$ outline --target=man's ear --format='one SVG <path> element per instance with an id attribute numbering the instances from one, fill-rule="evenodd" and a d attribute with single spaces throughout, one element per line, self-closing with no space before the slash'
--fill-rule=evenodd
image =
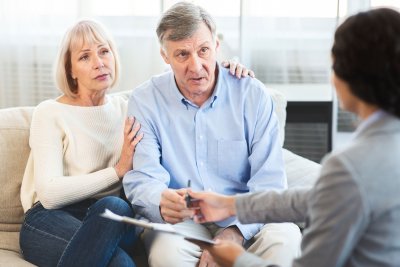
<path id="1" fill-rule="evenodd" d="M 219 52 L 220 44 L 220 42 L 218 38 L 216 38 L 216 44 L 215 51 L 218 52 Z"/>
<path id="2" fill-rule="evenodd" d="M 160 53 L 163 59 L 166 64 L 170 64 L 170 62 L 164 49 L 161 47 L 160 49 Z"/>

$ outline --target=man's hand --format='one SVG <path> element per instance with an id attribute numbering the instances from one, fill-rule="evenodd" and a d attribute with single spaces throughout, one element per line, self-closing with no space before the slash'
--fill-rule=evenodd
<path id="1" fill-rule="evenodd" d="M 226 196 L 218 194 L 211 192 L 194 192 L 189 189 L 189 195 L 197 201 L 192 202 L 192 206 L 196 213 L 194 217 L 194 221 L 198 223 L 210 222 L 219 221 L 228 218 L 228 217 L 236 215 L 235 200 L 234 196 Z"/>
<path id="2" fill-rule="evenodd" d="M 199 262 L 199 267 L 212 266 L 233 266 L 236 259 L 244 250 L 242 247 L 243 241 L 244 239 L 239 229 L 235 225 L 230 227 L 226 228 L 217 235 L 216 235 L 214 239 L 217 240 L 217 244 L 213 246 L 209 246 L 201 247 L 204 249 Z"/>
<path id="3" fill-rule="evenodd" d="M 188 189 L 180 189 L 176 190 L 170 189 L 166 189 L 161 193 L 160 208 L 160 213 L 165 222 L 173 224 L 181 222 L 185 220 L 193 217 L 195 213 L 195 210 L 186 208 L 185 195 Z"/>

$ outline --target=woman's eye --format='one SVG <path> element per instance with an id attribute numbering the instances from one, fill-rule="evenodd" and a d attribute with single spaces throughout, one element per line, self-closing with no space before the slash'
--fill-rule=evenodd
<path id="1" fill-rule="evenodd" d="M 82 61 L 86 61 L 90 58 L 89 57 L 88 55 L 84 55 L 80 57 L 79 60 Z"/>
<path id="2" fill-rule="evenodd" d="M 107 49 L 105 49 L 101 51 L 101 54 L 104 55 L 109 53 L 109 50 Z"/>

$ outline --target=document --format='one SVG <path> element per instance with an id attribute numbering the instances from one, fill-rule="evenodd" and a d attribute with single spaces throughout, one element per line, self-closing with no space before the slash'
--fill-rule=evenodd
<path id="1" fill-rule="evenodd" d="M 143 228 L 172 234 L 179 235 L 183 237 L 188 241 L 196 243 L 196 242 L 203 243 L 209 245 L 214 245 L 215 241 L 214 240 L 197 237 L 178 232 L 172 224 L 153 223 L 124 216 L 118 215 L 107 209 L 106 209 L 104 213 L 100 214 L 102 217 L 116 221 L 122 222 L 135 225 Z"/>

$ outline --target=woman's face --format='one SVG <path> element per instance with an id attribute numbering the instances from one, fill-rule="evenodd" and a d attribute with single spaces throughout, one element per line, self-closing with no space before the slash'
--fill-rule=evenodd
<path id="1" fill-rule="evenodd" d="M 104 43 L 100 43 L 88 44 L 84 43 L 80 49 L 71 50 L 71 75 L 77 82 L 78 92 L 82 93 L 83 91 L 90 92 L 107 90 L 112 84 L 115 77 L 115 58 L 108 44 Z"/>
<path id="2" fill-rule="evenodd" d="M 340 106 L 342 109 L 355 113 L 358 103 L 358 98 L 353 95 L 350 89 L 350 88 L 349 84 L 337 76 L 336 75 L 334 71 L 332 71 L 332 75 L 331 79 L 334 86 L 339 100 Z"/>

